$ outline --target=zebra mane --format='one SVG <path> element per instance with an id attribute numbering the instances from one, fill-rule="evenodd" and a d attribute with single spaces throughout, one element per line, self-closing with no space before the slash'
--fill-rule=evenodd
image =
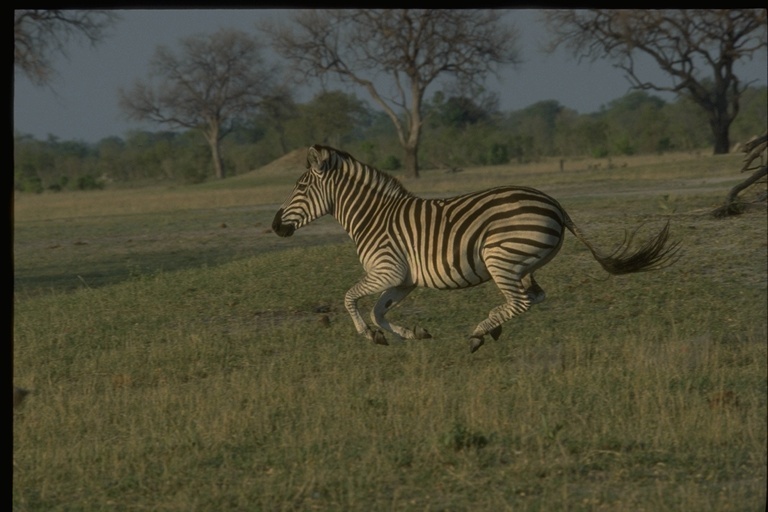
<path id="1" fill-rule="evenodd" d="M 325 146 L 315 145 L 315 149 L 323 149 L 329 152 L 329 170 L 334 169 L 344 178 L 348 179 L 355 182 L 362 182 L 377 191 L 389 196 L 406 196 L 413 197 L 414 195 L 404 187 L 398 179 L 381 170 L 375 168 L 356 159 L 350 154 L 340 150 Z"/>

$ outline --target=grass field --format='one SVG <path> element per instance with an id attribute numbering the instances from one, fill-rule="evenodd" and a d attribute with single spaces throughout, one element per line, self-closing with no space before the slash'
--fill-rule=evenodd
<path id="1" fill-rule="evenodd" d="M 470 355 L 466 337 L 501 297 L 492 284 L 455 292 L 416 290 L 390 317 L 426 327 L 436 338 L 378 346 L 361 341 L 342 305 L 343 293 L 362 275 L 353 246 L 332 218 L 322 219 L 284 240 L 269 231 L 270 220 L 303 168 L 303 155 L 293 155 L 263 169 L 219 183 L 189 187 L 15 196 L 14 206 L 14 384 L 33 390 L 13 416 L 13 511 L 101 510 L 544 511 L 566 510 L 649 511 L 758 511 L 766 506 L 768 412 L 768 228 L 764 211 L 718 221 L 707 214 L 739 179 L 740 156 L 629 157 L 598 168 L 590 161 L 567 162 L 563 173 L 555 160 L 534 165 L 467 169 L 457 173 L 430 171 L 404 185 L 422 195 L 448 195 L 504 183 L 538 187 L 556 197 L 597 245 L 609 250 L 622 240 L 624 229 L 647 223 L 638 236 L 649 235 L 671 218 L 672 237 L 683 242 L 684 256 L 675 266 L 658 272 L 610 278 L 573 237 L 568 237 L 559 256 L 536 274 L 548 300 L 506 324 L 503 337 Z"/>

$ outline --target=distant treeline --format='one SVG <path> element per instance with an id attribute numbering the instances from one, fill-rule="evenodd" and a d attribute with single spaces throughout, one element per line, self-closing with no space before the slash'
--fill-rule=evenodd
<path id="1" fill-rule="evenodd" d="M 712 148 L 712 132 L 701 109 L 682 96 L 672 103 L 638 90 L 613 101 L 596 113 L 580 114 L 553 100 L 539 102 L 521 110 L 505 113 L 498 110 L 496 102 L 436 94 L 426 106 L 425 126 L 419 152 L 421 169 L 449 168 L 531 162 L 546 157 L 602 157 L 675 151 L 706 151 Z M 51 136 L 45 141 L 18 132 L 14 136 L 14 182 L 16 190 L 34 192 L 69 189 L 99 189 L 110 183 L 122 186 L 141 186 L 151 183 L 200 183 L 213 175 L 208 145 L 198 131 L 160 132 L 133 131 L 123 137 L 108 137 L 94 144 L 61 140 Z M 241 120 L 228 128 L 230 132 L 223 142 L 224 160 L 229 177 L 256 169 L 295 149 L 319 143 L 344 149 L 363 161 L 382 169 L 392 171 L 400 168 L 402 155 L 392 124 L 385 114 L 374 110 L 354 96 L 339 91 L 323 92 L 306 104 L 284 103 L 267 108 L 257 117 Z M 731 127 L 731 142 L 742 142 L 766 130 L 768 123 L 768 88 L 749 88 L 742 97 L 739 115 Z"/>

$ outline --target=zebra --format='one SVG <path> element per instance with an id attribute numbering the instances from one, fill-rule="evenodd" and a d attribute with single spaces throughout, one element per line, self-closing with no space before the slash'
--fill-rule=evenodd
<path id="1" fill-rule="evenodd" d="M 470 353 L 483 346 L 486 334 L 498 341 L 504 322 L 523 313 L 547 296 L 534 278 L 534 272 L 552 260 L 561 248 L 566 228 L 584 244 L 604 270 L 612 274 L 626 274 L 663 268 L 675 262 L 680 242 L 669 243 L 669 220 L 658 234 L 633 253 L 628 250 L 633 236 L 628 236 L 614 253 L 605 256 L 588 240 L 555 199 L 534 188 L 503 186 L 443 199 L 425 199 L 412 194 L 394 177 L 357 160 L 346 152 L 322 145 L 313 145 L 308 149 L 306 171 L 297 181 L 290 195 L 276 213 L 271 227 L 278 236 L 287 237 L 319 217 L 331 213 L 355 243 L 364 276 L 345 293 L 344 304 L 358 333 L 374 343 L 388 345 L 384 330 L 406 340 L 432 338 L 431 333 L 420 327 L 408 328 L 389 322 L 384 315 L 417 287 L 444 289 L 462 289 L 493 280 L 506 300 L 492 310 L 475 328 L 469 338 Z M 380 293 L 371 312 L 371 319 L 377 328 L 368 327 L 357 306 L 359 298 Z"/>

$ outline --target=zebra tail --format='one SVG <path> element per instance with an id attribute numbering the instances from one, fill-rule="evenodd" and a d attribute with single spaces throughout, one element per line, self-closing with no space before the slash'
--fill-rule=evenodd
<path id="1" fill-rule="evenodd" d="M 669 243 L 669 220 L 658 234 L 649 240 L 641 247 L 634 251 L 630 251 L 631 243 L 635 235 L 642 225 L 629 234 L 625 233 L 624 240 L 614 252 L 607 256 L 602 254 L 585 236 L 566 214 L 565 226 L 587 247 L 598 262 L 607 272 L 616 275 L 655 270 L 667 267 L 675 263 L 680 257 L 679 253 L 680 241 Z"/>

